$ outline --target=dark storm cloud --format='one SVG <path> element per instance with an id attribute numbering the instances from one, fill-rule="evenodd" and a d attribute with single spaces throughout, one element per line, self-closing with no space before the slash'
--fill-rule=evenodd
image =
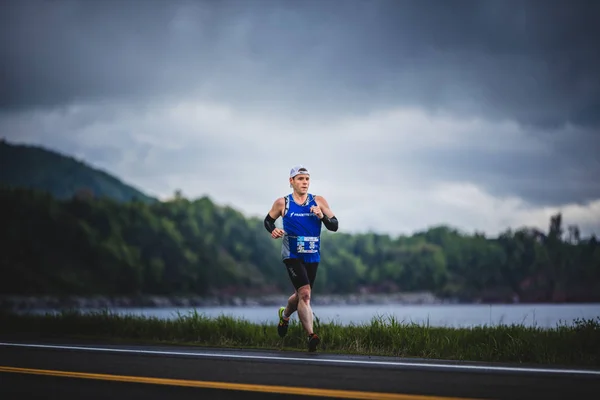
<path id="1" fill-rule="evenodd" d="M 600 196 L 600 182 L 597 178 L 600 168 L 597 155 L 598 144 L 588 142 L 589 151 L 581 150 L 586 146 L 582 142 L 577 147 L 571 144 L 562 149 L 555 149 L 550 155 L 544 152 L 525 154 L 513 151 L 489 149 L 470 149 L 467 144 L 464 148 L 453 151 L 446 151 L 442 149 L 423 151 L 413 151 L 407 158 L 418 172 L 439 181 L 467 181 L 476 182 L 491 195 L 500 197 L 518 195 L 530 203 L 542 206 L 554 206 L 571 203 L 583 204 L 596 199 Z"/>
<path id="2" fill-rule="evenodd" d="M 197 96 L 259 108 L 269 107 L 278 112 L 366 112 L 386 106 L 411 105 L 435 110 L 439 108 L 496 119 L 511 119 L 536 126 L 555 127 L 567 122 L 597 127 L 600 120 L 600 52 L 594 38 L 600 37 L 600 2 L 590 1 L 398 1 L 201 1 L 46 1 L 2 2 L 0 54 L 3 60 L 0 105 L 6 108 L 56 105 L 72 102 L 118 98 L 168 99 Z"/>
<path id="3" fill-rule="evenodd" d="M 0 2 L 0 134 L 12 140 L 41 143 L 107 166 L 156 192 L 169 181 L 192 186 L 186 175 L 190 164 L 198 171 L 214 170 L 220 185 L 227 186 L 228 167 L 234 172 L 248 150 L 242 141 L 242 129 L 257 142 L 273 143 L 283 133 L 310 141 L 324 140 L 312 135 L 335 137 L 327 142 L 339 151 L 337 162 L 322 154 L 344 172 L 350 160 L 368 163 L 370 175 L 357 175 L 357 182 L 378 184 L 381 192 L 388 190 L 387 176 L 406 175 L 412 187 L 427 188 L 441 182 L 469 182 L 495 196 L 517 197 L 535 206 L 581 203 L 600 198 L 600 157 L 600 50 L 595 38 L 600 36 L 600 1 L 402 1 L 314 0 L 292 1 L 156 1 L 32 1 Z M 344 138 L 351 130 L 356 136 L 380 135 L 380 148 Z M 214 109 L 168 114 L 182 104 L 210 104 Z M 397 112 L 410 114 L 394 124 L 386 120 L 386 112 Z M 170 147 L 174 133 L 181 135 L 179 147 Z M 483 146 L 482 137 L 497 144 Z M 321 148 L 303 157 L 317 157 Z M 229 190 L 214 186 L 214 194 Z M 161 116 L 148 123 L 148 114 Z M 221 116 L 220 106 L 232 115 Z"/>

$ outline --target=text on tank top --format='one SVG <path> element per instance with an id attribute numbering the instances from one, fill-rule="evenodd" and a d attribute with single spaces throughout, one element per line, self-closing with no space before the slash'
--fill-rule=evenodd
<path id="1" fill-rule="evenodd" d="M 290 251 L 297 254 L 304 253 L 318 253 L 319 249 L 321 228 L 321 221 L 315 214 L 310 212 L 311 207 L 317 205 L 313 194 L 308 194 L 307 201 L 302 205 L 298 205 L 294 200 L 292 194 L 289 194 L 286 199 L 286 211 L 283 217 L 283 229 L 288 237 Z"/>

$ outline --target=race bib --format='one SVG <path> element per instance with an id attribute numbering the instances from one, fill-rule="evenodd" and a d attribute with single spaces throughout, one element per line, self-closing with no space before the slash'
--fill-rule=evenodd
<path id="1" fill-rule="evenodd" d="M 299 236 L 297 239 L 297 253 L 315 253 L 319 251 L 319 237 L 315 237 Z"/>

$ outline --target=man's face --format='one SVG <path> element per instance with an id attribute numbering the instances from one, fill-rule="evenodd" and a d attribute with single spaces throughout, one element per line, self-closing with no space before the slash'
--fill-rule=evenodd
<path id="1" fill-rule="evenodd" d="M 295 176 L 295 177 L 290 179 L 290 182 L 295 192 L 299 193 L 300 194 L 306 194 L 308 190 L 310 181 L 310 176 L 306 174 L 300 174 Z"/>

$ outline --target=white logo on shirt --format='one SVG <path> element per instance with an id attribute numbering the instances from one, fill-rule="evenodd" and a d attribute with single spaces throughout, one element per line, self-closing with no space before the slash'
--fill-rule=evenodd
<path id="1" fill-rule="evenodd" d="M 316 216 L 315 214 L 311 213 L 301 213 L 291 212 L 290 215 L 290 217 L 295 217 L 293 216 L 300 217 L 307 217 Z"/>

